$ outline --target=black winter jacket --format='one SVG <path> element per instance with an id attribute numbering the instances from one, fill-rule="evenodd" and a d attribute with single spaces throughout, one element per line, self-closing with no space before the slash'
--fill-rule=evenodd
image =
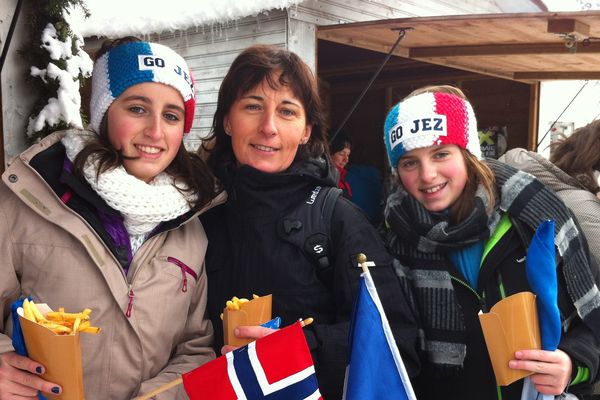
<path id="1" fill-rule="evenodd" d="M 516 221 L 512 221 L 513 225 L 484 258 L 480 271 L 477 290 L 469 287 L 467 279 L 454 267 L 450 270 L 456 299 L 461 308 L 465 319 L 467 351 L 463 369 L 459 374 L 445 377 L 437 375 L 424 361 L 422 365 L 422 373 L 415 381 L 415 391 L 419 400 L 438 399 L 490 399 L 521 400 L 522 380 L 501 388 L 501 398 L 497 393 L 497 387 L 478 316 L 480 310 L 487 312 L 496 303 L 503 298 L 522 291 L 531 291 L 525 273 L 526 246 L 534 233 Z M 563 320 L 568 316 L 572 317 L 568 331 L 561 336 L 559 347 L 572 358 L 574 373 L 578 366 L 589 368 L 591 381 L 598 381 L 600 347 L 600 343 L 597 337 L 576 315 L 572 302 L 568 297 L 561 262 L 557 270 L 558 284 L 558 302 Z M 589 382 L 569 387 L 567 391 L 581 396 L 591 393 L 592 388 Z M 598 268 L 594 265 L 592 270 L 597 274 Z M 503 297 L 500 286 L 505 292 Z"/>
<path id="2" fill-rule="evenodd" d="M 209 240 L 206 262 L 208 277 L 208 310 L 215 329 L 215 349 L 218 353 L 223 344 L 223 329 L 220 317 L 226 302 L 234 296 L 251 298 L 252 294 L 273 294 L 273 315 L 282 317 L 282 325 L 293 323 L 300 318 L 313 317 L 316 322 L 304 330 L 313 358 L 322 395 L 326 400 L 341 399 L 347 356 L 348 327 L 361 271 L 357 264 L 356 255 L 364 252 L 376 265 L 371 272 L 409 374 L 417 374 L 419 366 L 416 351 L 416 321 L 407 303 L 392 266 L 392 261 L 378 233 L 359 209 L 343 197 L 338 198 L 332 217 L 331 226 L 332 248 L 331 267 L 324 276 L 317 274 L 317 265 L 300 248 L 281 239 L 277 232 L 283 216 L 308 199 L 315 186 L 336 186 L 328 162 L 322 159 L 293 164 L 286 172 L 274 174 L 264 173 L 247 166 L 236 168 L 230 165 L 216 172 L 228 193 L 228 201 L 202 215 L 201 219 Z"/>

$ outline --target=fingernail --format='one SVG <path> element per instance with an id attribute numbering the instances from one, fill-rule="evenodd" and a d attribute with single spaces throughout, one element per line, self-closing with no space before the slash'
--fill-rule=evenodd
<path id="1" fill-rule="evenodd" d="M 240 329 L 236 328 L 234 330 L 234 335 L 237 337 L 239 334 L 239 330 Z"/>
<path id="2" fill-rule="evenodd" d="M 51 391 L 56 394 L 59 394 L 60 390 L 60 388 L 56 386 L 54 387 L 52 387 Z"/>
<path id="3" fill-rule="evenodd" d="M 37 366 L 35 370 L 36 370 L 36 373 L 41 374 L 42 374 L 43 370 L 41 366 Z"/>
<path id="4" fill-rule="evenodd" d="M 509 361 L 509 367 L 511 368 L 515 368 L 516 366 L 516 362 L 514 361 Z"/>
<path id="5" fill-rule="evenodd" d="M 516 358 L 517 357 L 518 358 L 522 357 L 522 352 L 518 351 L 515 353 Z"/>

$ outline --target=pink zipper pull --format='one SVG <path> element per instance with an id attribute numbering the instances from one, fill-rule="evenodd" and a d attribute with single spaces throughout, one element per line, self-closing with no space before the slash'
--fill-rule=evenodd
<path id="1" fill-rule="evenodd" d="M 183 277 L 182 292 L 187 292 L 187 278 L 186 273 L 184 269 L 185 268 L 181 268 L 182 273 Z"/>
<path id="2" fill-rule="evenodd" d="M 126 314 L 127 318 L 130 318 L 131 316 L 133 305 L 134 298 L 134 294 L 131 284 L 129 287 L 129 291 L 128 295 L 129 299 Z"/>
<path id="3" fill-rule="evenodd" d="M 189 274 L 197 280 L 198 278 L 197 274 L 188 266 L 186 264 L 174 257 L 167 257 L 167 261 L 179 267 L 182 273 L 182 281 L 183 279 L 181 291 L 183 292 L 187 292 L 188 284 L 187 274 Z"/>

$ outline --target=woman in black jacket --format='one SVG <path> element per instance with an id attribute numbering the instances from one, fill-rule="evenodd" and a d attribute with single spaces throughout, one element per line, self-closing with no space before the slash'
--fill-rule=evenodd
<path id="1" fill-rule="evenodd" d="M 549 219 L 555 221 L 554 242 L 557 248 L 556 277 L 558 311 L 554 325 L 560 337 L 557 350 L 519 349 L 508 367 L 533 372 L 530 379 L 538 392 L 552 396 L 568 391 L 579 394 L 589 393 L 593 382 L 597 381 L 600 356 L 600 299 L 595 268 L 575 219 L 558 197 L 532 176 L 494 160 L 482 160 L 474 111 L 460 90 L 452 87 L 429 87 L 415 91 L 390 111 L 385 122 L 384 138 L 390 162 L 398 177 L 399 187 L 387 200 L 385 216 L 389 228 L 387 240 L 389 247 L 406 268 L 404 272 L 412 286 L 423 332 L 421 347 L 423 357 L 422 372 L 415 382 L 415 390 L 420 400 L 444 398 L 457 399 L 521 399 L 523 379 L 507 386 L 497 387 L 478 317 L 480 311 L 486 312 L 501 299 L 520 292 L 532 290 L 526 275 L 527 246 L 534 232 L 541 223 Z"/>
<path id="2" fill-rule="evenodd" d="M 322 395 L 328 399 L 341 399 L 347 355 L 348 326 L 361 270 L 356 261 L 357 254 L 363 252 L 376 264 L 370 269 L 409 371 L 414 372 L 418 369 L 416 350 L 416 324 L 394 272 L 391 259 L 377 233 L 359 209 L 343 197 L 337 199 L 330 220 L 322 221 L 320 210 L 310 209 L 324 202 L 322 198 L 336 183 L 328 154 L 324 116 L 314 77 L 306 64 L 296 54 L 270 46 L 254 46 L 247 49 L 235 59 L 220 88 L 212 134 L 203 147 L 209 152 L 208 162 L 228 195 L 228 202 L 201 216 L 209 241 L 206 265 L 209 279 L 209 313 L 215 329 L 215 350 L 228 351 L 232 347 L 223 345 L 221 313 L 227 300 L 234 297 L 273 294 L 273 315 L 280 316 L 284 326 L 305 317 L 314 317 L 315 323 L 304 329 L 312 353 Z M 258 338 L 270 332 L 266 327 L 240 327 L 238 336 Z"/>

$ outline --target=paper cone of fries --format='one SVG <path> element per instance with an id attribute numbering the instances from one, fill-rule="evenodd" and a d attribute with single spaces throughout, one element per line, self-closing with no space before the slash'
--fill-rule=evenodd
<path id="1" fill-rule="evenodd" d="M 534 349 L 541 349 L 541 342 L 537 311 L 534 294 L 530 292 L 520 292 L 504 299 L 495 304 L 488 313 L 480 313 L 479 317 L 488 351 L 492 364 L 497 383 L 503 387 L 534 373 L 529 371 L 512 369 L 508 367 L 509 361 L 514 359 L 514 355 L 517 350 Z"/>
<path id="2" fill-rule="evenodd" d="M 253 326 L 262 324 L 268 321 L 272 318 L 272 294 L 255 298 L 241 305 L 239 310 L 231 310 L 226 307 L 223 312 L 224 343 L 228 345 L 237 346 L 243 346 L 253 341 L 253 339 L 237 338 L 234 334 L 234 329 L 239 326 Z"/>
<path id="3" fill-rule="evenodd" d="M 44 394 L 48 399 L 76 400 L 85 400 L 79 332 L 67 335 L 59 335 L 42 325 L 25 318 L 21 307 L 18 312 L 19 318 L 28 354 L 30 358 L 44 365 L 46 371 L 41 377 L 46 380 L 61 385 L 62 391 L 61 395 Z M 50 309 L 44 304 L 36 304 L 44 316 Z"/>

